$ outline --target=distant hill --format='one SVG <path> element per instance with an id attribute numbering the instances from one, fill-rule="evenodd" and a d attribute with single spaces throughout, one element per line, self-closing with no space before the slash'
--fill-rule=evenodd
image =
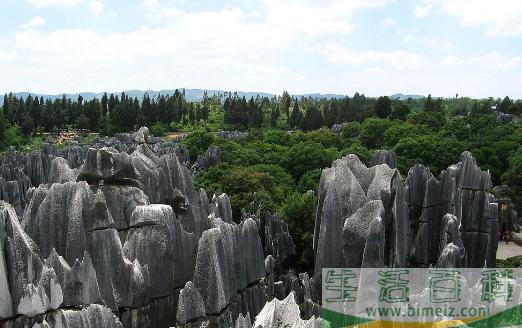
<path id="1" fill-rule="evenodd" d="M 425 96 L 419 95 L 405 95 L 401 93 L 396 93 L 398 94 L 391 95 L 389 98 L 393 100 L 405 100 L 410 98 L 413 99 L 420 99 L 425 98 Z"/>
<path id="2" fill-rule="evenodd" d="M 206 91 L 209 97 L 216 95 L 221 95 L 223 96 L 230 91 L 218 90 L 190 89 L 185 89 L 185 96 L 188 101 L 199 101 L 203 99 L 204 92 Z M 125 93 L 132 97 L 142 98 L 145 93 L 148 93 L 150 97 L 155 98 L 159 95 L 173 94 L 175 90 L 171 89 L 169 90 L 161 90 L 157 91 L 153 90 L 126 90 Z M 79 93 L 65 93 L 66 98 L 76 99 L 81 95 L 84 100 L 91 100 L 95 97 L 99 99 L 103 96 L 103 92 L 98 93 L 86 92 Z M 292 95 L 295 97 L 306 97 L 331 99 L 336 98 L 343 98 L 347 95 L 334 94 L 308 93 L 310 94 Z M 274 94 L 259 92 L 249 92 L 237 91 L 238 96 L 249 98 L 259 96 L 273 97 Z M 402 100 L 410 98 L 417 99 L 424 98 L 424 96 L 418 95 L 405 95 L 400 93 L 390 96 L 391 99 L 398 99 Z M 53 100 L 61 98 L 64 94 L 49 95 L 47 94 L 39 94 L 31 93 L 31 95 Z M 18 97 L 26 98 L 30 93 L 28 92 L 18 92 L 14 94 Z M 0 96 L 0 105 L 2 105 L 4 96 L 2 93 Z M 122 92 L 114 92 L 116 95 Z"/>

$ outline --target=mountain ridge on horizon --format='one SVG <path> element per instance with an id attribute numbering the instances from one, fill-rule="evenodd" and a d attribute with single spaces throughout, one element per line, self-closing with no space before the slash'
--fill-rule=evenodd
<path id="1" fill-rule="evenodd" d="M 238 96 L 247 98 L 259 96 L 273 97 L 275 94 L 264 92 L 236 91 L 229 91 L 213 89 L 188 89 L 180 88 L 176 90 L 185 90 L 185 96 L 188 101 L 199 101 L 203 99 L 204 92 L 206 91 L 209 96 L 218 95 L 224 95 L 230 93 L 237 93 Z M 60 98 L 64 95 L 68 98 L 75 99 L 81 95 L 83 99 L 87 101 L 96 98 L 100 99 L 105 92 L 89 92 L 67 93 L 52 94 L 25 92 L 14 92 L 13 94 L 17 97 L 25 98 L 30 95 L 52 100 Z M 176 89 L 147 90 L 130 89 L 118 92 L 107 92 L 107 94 L 120 94 L 123 92 L 132 97 L 142 98 L 145 93 L 148 93 L 151 98 L 155 98 L 159 95 L 173 94 Z M 331 99 L 336 98 L 343 98 L 347 96 L 347 94 L 341 94 L 329 93 L 325 94 L 319 93 L 307 93 L 292 95 L 294 97 L 306 97 Z M 393 100 L 397 99 L 402 100 L 410 98 L 417 99 L 426 97 L 422 95 L 405 95 L 401 93 L 397 93 L 389 96 Z M 4 94 L 0 94 L 0 105 L 2 105 L 4 101 Z"/>

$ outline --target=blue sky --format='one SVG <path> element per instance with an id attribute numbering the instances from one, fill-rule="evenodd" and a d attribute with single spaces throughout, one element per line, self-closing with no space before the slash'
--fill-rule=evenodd
<path id="1" fill-rule="evenodd" d="M 463 95 L 477 97 L 522 97 L 522 0 L 413 0 L 409 1 L 387 0 L 247 0 L 243 1 L 135 0 L 0 0 L 0 92 L 25 91 L 42 93 L 118 91 L 130 89 L 171 89 L 180 87 L 230 90 L 303 93 L 313 92 L 351 94 L 357 91 L 372 96 L 397 93 L 448 96 Z"/>

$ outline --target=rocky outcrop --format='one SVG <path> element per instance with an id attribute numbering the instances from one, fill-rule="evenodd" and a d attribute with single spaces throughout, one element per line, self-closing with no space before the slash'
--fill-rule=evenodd
<path id="1" fill-rule="evenodd" d="M 250 325 L 250 317 L 256 315 L 266 302 L 264 249 L 257 220 L 249 218 L 238 224 L 233 222 L 230 200 L 226 194 L 216 196 L 210 203 L 204 190 L 196 190 L 192 182 L 192 172 L 187 168 L 188 150 L 173 144 L 156 143 L 144 129 L 135 134 L 98 139 L 88 146 L 77 143 L 67 147 L 58 154 L 54 146 L 48 144 L 40 153 L 27 155 L 12 151 L 0 159 L 0 175 L 0 196 L 14 205 L 0 203 L 0 322 L 7 327 L 41 326 L 46 327 L 159 327 L 203 325 L 229 327 Z M 17 194 L 9 186 L 21 184 Z M 45 181 L 35 188 L 32 180 Z M 32 168 L 31 175 L 25 174 L 28 167 Z"/>
<path id="2" fill-rule="evenodd" d="M 62 290 L 55 272 L 52 268 L 46 266 L 40 256 L 39 248 L 24 231 L 12 206 L 4 202 L 0 202 L 0 251 L 0 277 L 4 278 L 0 284 L 3 302 L 0 307 L 1 319 L 12 317 L 17 314 L 29 317 L 33 317 L 52 309 L 57 309 L 61 304 L 63 300 Z"/>
<path id="3" fill-rule="evenodd" d="M 294 327 L 311 328 L 318 328 L 322 327 L 322 320 L 313 317 L 306 321 L 301 319 L 299 308 L 295 301 L 295 297 L 293 293 L 291 293 L 283 300 L 274 299 L 266 304 L 263 309 L 256 318 L 253 327 L 258 328 Z"/>
<path id="4" fill-rule="evenodd" d="M 24 154 L 11 150 L 0 159 L 0 197 L 8 202 L 0 202 L 0 325 L 7 327 L 247 327 L 254 319 L 256 327 L 271 327 L 281 323 L 299 327 L 317 327 L 321 308 L 318 303 L 321 268 L 342 266 L 371 267 L 397 267 L 420 266 L 447 267 L 494 266 L 499 229 L 506 212 L 488 192 L 490 185 L 489 173 L 480 171 L 470 153 L 464 153 L 459 163 L 448 168 L 437 179 L 423 166 L 413 166 L 403 184 L 389 154 L 375 156 L 378 165 L 367 167 L 354 155 L 347 155 L 323 171 L 320 183 L 313 245 L 316 259 L 314 278 L 286 269 L 295 251 L 290 232 L 277 213 L 261 215 L 253 207 L 243 211 L 240 223 L 234 223 L 230 198 L 225 194 L 214 196 L 210 202 L 205 191 L 194 188 L 186 148 L 150 137 L 145 127 L 135 134 L 122 134 L 107 138 L 97 138 L 91 145 L 73 144 L 59 151 L 48 141 L 39 153 Z M 298 304 L 302 304 L 305 320 L 301 320 Z M 272 300 L 275 295 L 284 301 Z"/>
<path id="5" fill-rule="evenodd" d="M 344 122 L 340 124 L 333 124 L 331 128 L 331 131 L 338 134 L 342 133 L 342 132 L 347 125 L 347 124 L 348 123 Z"/>
<path id="6" fill-rule="evenodd" d="M 390 265 L 405 257 L 403 244 L 409 233 L 407 229 L 401 237 L 393 236 L 392 232 L 405 227 L 404 221 L 408 218 L 403 216 L 401 211 L 394 211 L 398 215 L 393 217 L 396 194 L 395 188 L 400 182 L 400 175 L 396 169 L 391 169 L 385 164 L 368 168 L 354 155 L 349 155 L 334 162 L 332 167 L 324 170 L 320 180 L 318 204 L 314 236 L 314 250 L 316 257 L 314 279 L 314 295 L 320 295 L 321 270 L 326 267 L 359 267 L 365 264 L 369 266 L 384 264 Z"/>
<path id="7" fill-rule="evenodd" d="M 217 314 L 225 308 L 236 293 L 244 289 L 250 284 L 264 277 L 265 273 L 264 260 L 261 244 L 255 223 L 252 219 L 246 221 L 239 225 L 224 222 L 219 218 L 212 216 L 211 223 L 212 228 L 204 232 L 199 242 L 194 275 L 194 284 L 200 292 L 204 300 L 207 314 Z M 245 248 L 252 252 L 244 252 Z"/>
<path id="8" fill-rule="evenodd" d="M 71 182 L 76 181 L 77 174 L 74 170 L 70 168 L 67 160 L 61 157 L 56 157 L 51 162 L 51 166 L 49 176 L 49 184 Z"/>
<path id="9" fill-rule="evenodd" d="M 397 164 L 396 155 L 394 151 L 392 150 L 377 150 L 373 155 L 372 160 L 370 166 L 374 166 L 382 164 L 387 164 L 390 168 L 394 169 L 397 168 Z"/>
<path id="10" fill-rule="evenodd" d="M 191 169 L 194 175 L 198 172 L 206 170 L 220 162 L 222 157 L 220 148 L 212 144 L 206 151 L 204 155 L 198 155 L 196 162 L 192 165 Z"/>
<path id="11" fill-rule="evenodd" d="M 237 140 L 247 136 L 248 134 L 248 132 L 236 131 L 230 131 L 218 130 L 216 133 L 217 136 L 224 139 L 229 140 Z"/>
<path id="12" fill-rule="evenodd" d="M 279 265 L 284 263 L 293 256 L 295 255 L 295 247 L 291 236 L 287 224 L 281 220 L 279 213 L 266 213 L 260 223 L 260 233 L 263 243 L 263 248 L 265 252 L 265 256 L 272 255 Z"/>
<path id="13" fill-rule="evenodd" d="M 205 309 L 205 305 L 201 295 L 198 290 L 190 280 L 180 292 L 178 304 L 177 316 L 177 320 L 182 326 L 188 322 L 196 319 L 204 317 L 206 313 Z"/>
<path id="14" fill-rule="evenodd" d="M 379 152 L 374 158 L 374 163 L 385 163 L 367 168 L 354 154 L 333 162 L 333 167 L 323 170 L 320 183 L 314 242 L 314 251 L 316 256 L 313 291 L 316 301 L 320 294 L 319 285 L 321 269 L 325 267 L 426 267 L 430 266 L 447 267 L 475 267 L 494 266 L 498 239 L 498 206 L 493 196 L 488 193 L 491 183 L 489 172 L 481 171 L 469 151 L 462 154 L 460 162 L 443 171 L 437 180 L 423 165 L 415 165 L 409 172 L 403 185 L 398 171 L 389 167 L 395 157 L 386 152 Z"/>
<path id="15" fill-rule="evenodd" d="M 85 161 L 79 171 L 77 181 L 86 181 L 90 184 L 96 185 L 97 184 L 121 184 L 135 186 L 139 187 L 138 181 L 139 175 L 129 155 L 112 148 L 105 148 L 105 147 L 98 150 L 93 148 L 89 149 L 86 156 Z"/>

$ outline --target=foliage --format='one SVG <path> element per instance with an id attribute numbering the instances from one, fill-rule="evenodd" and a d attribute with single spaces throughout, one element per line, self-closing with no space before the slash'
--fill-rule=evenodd
<path id="1" fill-rule="evenodd" d="M 410 113 L 411 111 L 409 107 L 406 103 L 401 102 L 399 103 L 394 105 L 390 114 L 389 118 L 395 120 L 399 120 L 404 121 Z"/>
<path id="2" fill-rule="evenodd" d="M 166 134 L 166 130 L 165 126 L 161 123 L 157 122 L 157 123 L 150 127 L 150 132 L 153 136 L 157 137 L 161 137 L 165 135 Z"/>
<path id="3" fill-rule="evenodd" d="M 497 259 L 497 267 L 500 268 L 521 268 L 522 266 L 522 256 L 514 256 L 516 257 L 511 257 L 504 260 L 502 259 Z"/>
<path id="4" fill-rule="evenodd" d="M 378 118 L 388 118 L 392 112 L 392 104 L 390 99 L 386 96 L 383 96 L 379 97 L 375 105 L 375 112 Z"/>
<path id="5" fill-rule="evenodd" d="M 399 143 L 396 144 L 394 148 L 397 155 L 398 165 L 399 171 L 406 173 L 414 164 L 419 163 L 429 167 L 436 177 L 439 172 L 445 169 L 459 159 L 464 149 L 462 143 L 455 139 L 443 139 L 436 135 L 422 135 L 424 136 L 410 137 L 401 139 Z"/>
<path id="6" fill-rule="evenodd" d="M 297 258 L 297 267 L 303 269 L 310 269 L 312 263 L 314 263 L 314 257 L 313 249 L 309 246 L 313 244 L 313 238 L 315 219 L 315 208 L 316 200 L 313 192 L 307 192 L 303 194 L 293 193 L 286 198 L 281 207 L 281 211 L 282 219 L 287 223 L 292 234 L 294 243 L 296 248 Z"/>
<path id="7" fill-rule="evenodd" d="M 191 160 L 193 161 L 200 155 L 204 154 L 207 149 L 213 144 L 215 144 L 216 139 L 215 135 L 207 131 L 203 130 L 199 130 L 189 134 L 188 136 L 183 139 L 182 144 L 185 144 L 189 150 Z"/>
<path id="8" fill-rule="evenodd" d="M 319 169 L 329 167 L 334 160 L 339 157 L 338 151 L 334 148 L 324 148 L 321 144 L 310 141 L 297 143 L 289 149 L 287 156 L 288 156 L 284 161 L 284 165 L 286 168 L 296 179 L 300 177 L 310 170 Z"/>
<path id="9" fill-rule="evenodd" d="M 361 124 L 358 122 L 348 122 L 342 132 L 342 134 L 343 138 L 350 139 L 357 138 L 360 134 L 361 128 Z"/>
<path id="10" fill-rule="evenodd" d="M 369 148 L 377 149 L 381 147 L 385 144 L 385 140 L 384 135 L 387 129 L 391 128 L 395 124 L 394 121 L 390 121 L 385 119 L 375 118 L 369 118 L 362 123 L 359 138 L 360 142 L 365 146 Z"/>
<path id="11" fill-rule="evenodd" d="M 439 112 L 428 112 L 425 111 L 412 113 L 407 117 L 407 122 L 417 125 L 423 125 L 427 127 L 436 132 L 440 131 L 440 129 L 444 126 L 445 122 L 445 118 L 443 113 Z"/>

